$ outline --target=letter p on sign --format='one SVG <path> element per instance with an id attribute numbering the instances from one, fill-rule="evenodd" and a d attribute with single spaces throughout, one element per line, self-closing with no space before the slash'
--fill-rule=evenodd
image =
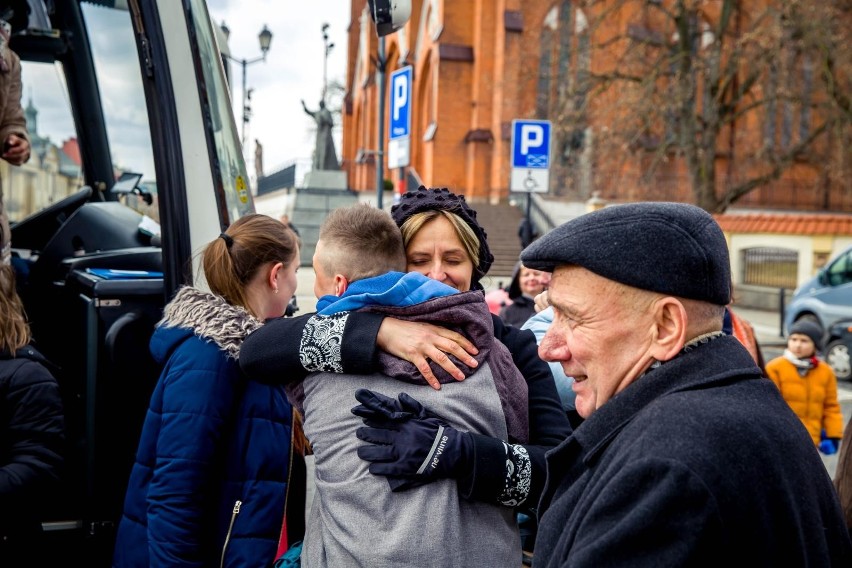
<path id="1" fill-rule="evenodd" d="M 406 66 L 393 72 L 391 76 L 390 88 L 388 94 L 389 98 L 390 110 L 389 140 L 392 140 L 410 136 L 411 106 L 411 90 L 412 70 L 412 66 Z"/>
<path id="2" fill-rule="evenodd" d="M 520 142 L 521 146 L 520 150 L 522 155 L 528 155 L 530 148 L 537 148 L 541 146 L 543 141 L 544 133 L 543 127 L 537 124 L 525 124 L 521 126 L 521 131 Z"/>
<path id="3" fill-rule="evenodd" d="M 393 116 L 394 120 L 399 120 L 400 116 L 400 111 L 406 107 L 408 103 L 408 83 L 404 80 L 398 80 L 394 82 L 393 101 Z"/>

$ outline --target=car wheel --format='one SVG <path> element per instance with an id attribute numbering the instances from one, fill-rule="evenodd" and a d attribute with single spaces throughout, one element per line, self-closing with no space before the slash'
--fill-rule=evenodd
<path id="1" fill-rule="evenodd" d="M 850 360 L 850 345 L 841 340 L 836 340 L 828 344 L 825 352 L 826 361 L 832 368 L 838 380 L 848 380 L 852 379 L 852 363 Z"/>

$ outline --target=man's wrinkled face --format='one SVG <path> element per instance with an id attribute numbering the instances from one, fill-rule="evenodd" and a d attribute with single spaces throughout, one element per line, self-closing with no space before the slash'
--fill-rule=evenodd
<path id="1" fill-rule="evenodd" d="M 548 290 L 549 301 L 554 308 L 554 320 L 538 348 L 541 359 L 560 363 L 566 375 L 575 378 L 572 388 L 576 395 L 576 409 L 584 419 L 641 375 L 654 362 L 649 350 L 654 335 L 653 318 L 650 311 L 652 300 L 642 292 L 609 280 L 577 266 L 560 266 L 554 271 Z"/>

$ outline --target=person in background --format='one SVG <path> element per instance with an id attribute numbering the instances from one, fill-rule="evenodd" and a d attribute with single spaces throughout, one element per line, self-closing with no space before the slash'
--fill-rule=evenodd
<path id="1" fill-rule="evenodd" d="M 551 277 L 547 272 L 534 270 L 524 266 L 519 261 L 514 269 L 508 292 L 508 297 L 512 301 L 501 309 L 499 315 L 507 325 L 520 327 L 531 317 L 535 314 L 534 298 L 546 289 Z"/>
<path id="2" fill-rule="evenodd" d="M 715 219 L 703 209 L 683 203 L 644 202 L 609 206 L 571 220 L 538 239 L 520 255 L 526 266 L 553 273 L 547 296 L 555 317 L 538 350 L 544 359 L 560 363 L 566 375 L 573 377 L 577 411 L 584 420 L 565 441 L 547 453 L 547 486 L 539 502 L 539 525 L 535 548 L 535 566 L 707 566 L 731 564 L 746 566 L 852 566 L 852 547 L 834 487 L 806 429 L 738 340 L 722 332 L 723 313 L 731 297 L 729 256 L 725 236 Z"/>
<path id="3" fill-rule="evenodd" d="M 520 221 L 517 232 L 520 242 L 521 248 L 524 249 L 536 239 L 539 237 L 538 231 L 536 230 L 535 226 L 530 219 L 525 216 Z"/>
<path id="4" fill-rule="evenodd" d="M 840 446 L 834 478 L 834 482 L 845 518 L 846 526 L 852 536 L 852 417 L 845 425 L 844 432 Z"/>
<path id="5" fill-rule="evenodd" d="M 293 381 L 302 373 L 316 370 L 360 374 L 378 371 L 377 355 L 380 350 L 412 363 L 432 385 L 436 382 L 429 361 L 439 364 L 458 380 L 464 377 L 452 359 L 474 368 L 478 363 L 469 355 L 477 350 L 463 335 L 449 329 L 420 322 L 406 322 L 379 313 L 341 312 L 335 315 L 280 319 L 270 322 L 250 335 L 242 347 L 240 363 L 244 371 L 263 380 Z M 571 427 L 563 411 L 549 367 L 539 358 L 534 333 L 505 325 L 499 317 L 491 315 L 495 337 L 509 349 L 516 367 L 522 372 L 528 388 L 529 442 L 525 444 L 507 444 L 498 438 L 458 430 L 443 453 L 454 456 L 455 467 L 442 471 L 440 476 L 422 476 L 402 456 L 427 455 L 433 438 L 398 449 L 399 459 L 384 463 L 386 473 L 396 466 L 396 475 L 431 481 L 440 477 L 455 479 L 463 498 L 515 508 L 534 509 L 544 485 L 544 454 L 571 433 Z M 493 262 L 484 228 L 476 221 L 476 213 L 461 196 L 446 189 L 420 189 L 405 194 L 390 212 L 402 234 L 406 249 L 407 270 L 417 272 L 464 292 L 482 289 L 481 281 Z M 399 428 L 394 419 L 376 417 L 369 426 L 391 430 Z M 405 419 L 422 425 L 424 431 L 437 432 L 437 425 L 425 418 L 415 417 Z M 473 445 L 473 454 L 463 451 L 464 440 Z M 426 407 L 429 412 L 440 415 L 440 409 Z"/>
<path id="6" fill-rule="evenodd" d="M 766 366 L 766 374 L 778 388 L 781 394 L 808 430 L 814 443 L 823 454 L 831 455 L 837 452 L 839 443 L 843 433 L 843 419 L 837 393 L 837 381 L 833 371 L 829 365 L 817 357 L 822 345 L 822 331 L 818 325 L 809 321 L 798 321 L 790 327 L 786 348 L 783 355 L 768 362 Z"/>
<path id="7" fill-rule="evenodd" d="M 13 165 L 19 166 L 29 160 L 30 154 L 30 145 L 25 116 L 21 101 L 22 88 L 20 58 L 9 48 L 9 41 L 13 31 L 23 30 L 27 27 L 30 9 L 27 0 L 0 0 L 0 141 L 3 145 L 0 157 Z M 11 261 L 11 234 L 8 216 L 4 207 L 2 181 L 0 179 L 0 265 L 9 265 Z"/>
<path id="8" fill-rule="evenodd" d="M 727 308 L 723 322 L 723 330 L 737 338 L 747 349 L 763 372 L 766 373 L 765 364 L 761 347 L 758 341 L 752 324 L 734 312 L 730 304 Z"/>
<path id="9" fill-rule="evenodd" d="M 241 342 L 267 318 L 281 316 L 296 288 L 299 251 L 295 234 L 278 221 L 266 215 L 254 214 L 241 217 L 202 251 L 203 272 L 211 292 L 188 286 L 181 288 L 167 305 L 150 341 L 150 350 L 163 369 L 150 401 L 129 483 L 117 535 L 113 564 L 116 568 L 159 566 L 192 566 L 269 567 L 285 550 L 301 541 L 304 530 L 305 484 L 304 445 L 299 416 L 293 411 L 282 385 L 257 382 L 241 373 L 237 361 Z"/>
<path id="10" fill-rule="evenodd" d="M 45 566 L 55 561 L 42 548 L 42 519 L 60 484 L 65 438 L 64 413 L 58 384 L 51 372 L 52 365 L 31 345 L 31 335 L 21 301 L 15 289 L 16 278 L 12 266 L 0 266 L 0 563 L 4 566 Z"/>
<path id="11" fill-rule="evenodd" d="M 285 212 L 279 218 L 280 222 L 289 228 L 295 233 L 297 237 L 300 236 L 299 231 L 289 218 L 289 217 Z"/>
<path id="12" fill-rule="evenodd" d="M 311 373 L 305 380 L 288 385 L 288 395 L 305 417 L 305 433 L 310 440 L 315 460 L 316 491 L 307 525 L 302 560 L 306 566 L 413 566 L 425 562 L 437 566 L 498 566 L 514 556 L 519 564 L 521 555 L 510 508 L 460 499 L 457 483 L 444 478 L 432 483 L 414 479 L 370 475 L 373 469 L 382 469 L 383 461 L 371 465 L 359 458 L 361 439 L 379 443 L 368 449 L 382 455 L 387 432 L 363 426 L 361 417 L 385 416 L 388 412 L 427 417 L 424 408 L 410 398 L 410 394 L 441 408 L 444 420 L 429 416 L 431 422 L 518 443 L 526 440 L 528 427 L 526 385 L 505 347 L 493 338 L 492 320 L 479 292 L 462 292 L 415 272 L 405 274 L 405 252 L 400 232 L 387 212 L 363 204 L 332 210 L 323 222 L 313 258 L 318 313 L 328 315 L 343 311 L 366 310 L 392 313 L 397 317 L 419 321 L 441 322 L 471 337 L 479 351 L 477 368 L 466 368 L 467 378 L 461 383 L 436 368 L 436 375 L 443 376 L 443 390 L 432 390 L 412 364 L 389 356 L 380 357 L 380 374 L 362 375 Z M 435 449 L 427 456 L 409 455 L 419 465 L 428 462 L 427 473 L 440 478 L 438 471 L 453 467 L 450 455 Z M 409 441 L 435 435 L 415 422 L 403 421 L 392 436 Z M 350 411 L 356 399 L 362 403 Z M 418 539 L 406 538 L 416 532 Z"/>
<path id="13" fill-rule="evenodd" d="M 723 321 L 723 332 L 737 338 L 747 349 L 763 372 L 766 374 L 766 367 L 761 347 L 757 339 L 753 325 L 749 322 L 735 313 L 733 307 L 734 301 L 733 297 L 734 291 L 734 285 L 732 281 L 731 285 L 732 293 L 732 300 L 726 308 Z"/>

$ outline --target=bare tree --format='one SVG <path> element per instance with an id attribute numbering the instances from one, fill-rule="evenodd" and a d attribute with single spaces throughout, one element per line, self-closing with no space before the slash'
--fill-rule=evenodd
<path id="1" fill-rule="evenodd" d="M 568 149 L 578 147 L 577 138 L 593 124 L 596 187 L 635 178 L 639 183 L 658 186 L 668 178 L 677 186 L 686 177 L 693 202 L 709 212 L 721 212 L 750 192 L 785 176 L 803 176 L 827 187 L 852 192 L 850 83 L 852 79 L 852 6 L 847 1 L 827 0 L 588 0 L 571 3 L 575 18 L 573 30 L 577 35 L 573 59 L 576 70 L 558 98 L 560 127 Z"/>

